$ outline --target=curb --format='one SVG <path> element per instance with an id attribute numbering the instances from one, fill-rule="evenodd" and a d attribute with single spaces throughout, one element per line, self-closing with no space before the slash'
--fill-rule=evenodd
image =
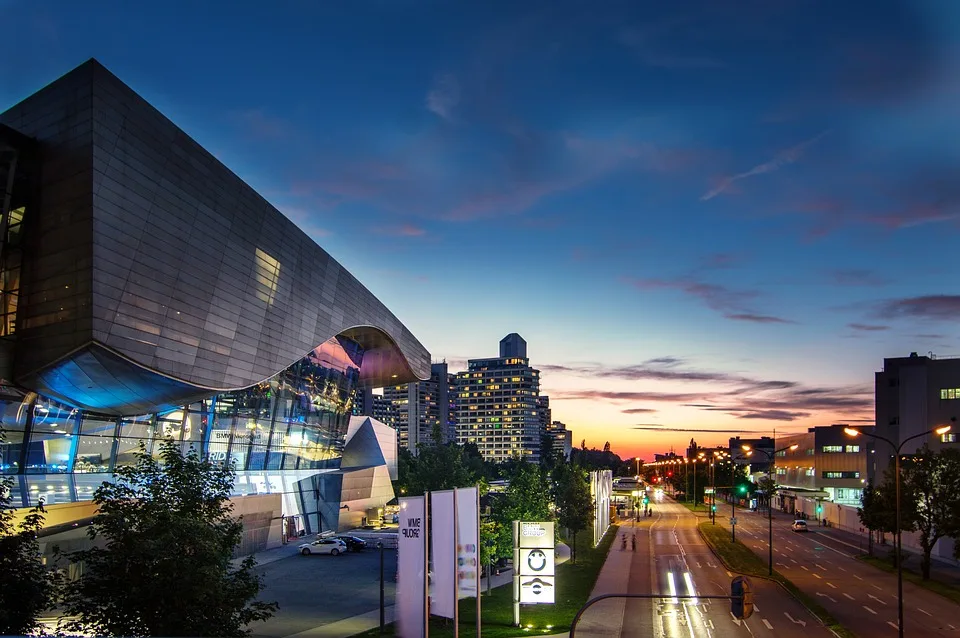
<path id="1" fill-rule="evenodd" d="M 824 621 L 820 616 L 807 606 L 807 604 L 788 588 L 779 580 L 768 576 L 758 575 L 750 575 L 751 578 L 757 578 L 776 583 L 782 590 L 790 595 L 795 600 L 815 618 L 827 629 L 838 638 L 843 638 L 828 625 Z M 711 551 L 718 560 L 729 572 L 740 573 L 739 571 L 732 568 L 717 552 L 697 525 L 697 531 L 704 543 Z M 793 582 L 781 575 L 780 578 L 792 583 Z"/>

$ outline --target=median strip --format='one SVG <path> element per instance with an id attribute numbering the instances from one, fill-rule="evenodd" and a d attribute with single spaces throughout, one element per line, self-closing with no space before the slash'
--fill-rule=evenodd
<path id="1" fill-rule="evenodd" d="M 854 634 L 841 625 L 830 613 L 813 599 L 798 588 L 786 577 L 775 570 L 772 578 L 767 575 L 768 568 L 755 553 L 740 541 L 732 542 L 728 530 L 718 526 L 714 526 L 707 522 L 700 522 L 698 526 L 698 531 L 703 539 L 728 570 L 753 577 L 763 578 L 777 582 L 792 595 L 829 629 L 840 638 L 856 638 Z"/>

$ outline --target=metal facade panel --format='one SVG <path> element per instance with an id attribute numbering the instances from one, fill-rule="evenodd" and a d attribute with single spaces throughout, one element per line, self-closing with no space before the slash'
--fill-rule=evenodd
<path id="1" fill-rule="evenodd" d="M 37 219 L 46 252 L 40 250 L 31 264 L 37 274 L 30 280 L 21 341 L 40 344 L 18 359 L 17 372 L 22 382 L 36 381 L 62 358 L 95 342 L 126 360 L 189 387 L 222 390 L 251 386 L 278 373 L 333 336 L 346 333 L 368 350 L 360 370 L 363 383 L 376 386 L 429 377 L 430 354 L 387 308 L 307 235 L 175 125 L 93 59 L 0 116 L 0 121 L 41 141 L 58 178 L 44 181 L 44 197 L 69 204 L 40 209 Z M 46 317 L 49 323 L 40 326 L 34 316 Z M 164 395 L 171 394 L 167 382 L 162 383 Z"/>

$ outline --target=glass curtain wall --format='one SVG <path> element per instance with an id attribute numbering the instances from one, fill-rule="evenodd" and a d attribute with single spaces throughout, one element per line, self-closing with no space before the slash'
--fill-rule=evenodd
<path id="1" fill-rule="evenodd" d="M 119 418 L 94 414 L 67 407 L 9 386 L 0 386 L 0 427 L 4 433 L 0 448 L 0 473 L 38 475 L 37 480 L 21 481 L 21 485 L 34 484 L 35 489 L 24 488 L 24 505 L 33 505 L 40 496 L 48 503 L 46 484 L 52 487 L 57 501 L 92 499 L 92 491 L 85 488 L 107 478 L 116 467 L 134 463 L 134 453 L 142 446 L 154 456 L 160 451 L 157 442 L 168 436 L 181 444 L 184 451 L 193 448 L 215 461 L 231 464 L 238 473 L 292 470 L 326 470 L 338 468 L 359 379 L 359 369 L 363 352 L 354 341 L 334 337 L 276 376 L 253 387 L 216 396 L 181 408 L 154 414 Z M 316 499 L 299 497 L 304 515 L 316 514 L 322 500 L 331 496 L 311 487 L 305 491 L 317 495 Z"/>

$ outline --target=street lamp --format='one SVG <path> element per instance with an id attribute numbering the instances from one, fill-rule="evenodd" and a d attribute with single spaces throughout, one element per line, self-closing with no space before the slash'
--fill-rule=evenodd
<path id="1" fill-rule="evenodd" d="M 903 596 L 901 555 L 902 550 L 901 511 L 901 492 L 900 459 L 902 448 L 909 441 L 934 434 L 941 435 L 945 434 L 952 429 L 952 425 L 945 425 L 904 439 L 899 445 L 884 437 L 849 427 L 843 429 L 848 436 L 855 437 L 862 435 L 885 442 L 895 451 L 895 487 L 896 499 L 895 503 L 896 517 L 896 563 L 898 586 L 898 634 L 900 638 L 904 636 Z"/>
<path id="2" fill-rule="evenodd" d="M 773 554 L 772 513 L 773 478 L 770 478 L 768 496 L 768 546 L 769 552 L 768 571 L 768 575 L 772 577 L 774 560 Z M 748 457 L 753 455 L 754 452 L 759 452 L 765 455 L 771 464 L 771 471 L 775 466 L 775 457 L 777 453 L 788 450 L 793 451 L 799 448 L 799 444 L 795 444 L 775 450 L 771 453 L 760 449 L 753 450 L 750 446 L 745 444 L 742 447 Z"/>
<path id="3" fill-rule="evenodd" d="M 636 476 L 639 480 L 640 468 L 640 457 L 635 457 L 636 465 L 637 469 L 636 472 Z"/>

